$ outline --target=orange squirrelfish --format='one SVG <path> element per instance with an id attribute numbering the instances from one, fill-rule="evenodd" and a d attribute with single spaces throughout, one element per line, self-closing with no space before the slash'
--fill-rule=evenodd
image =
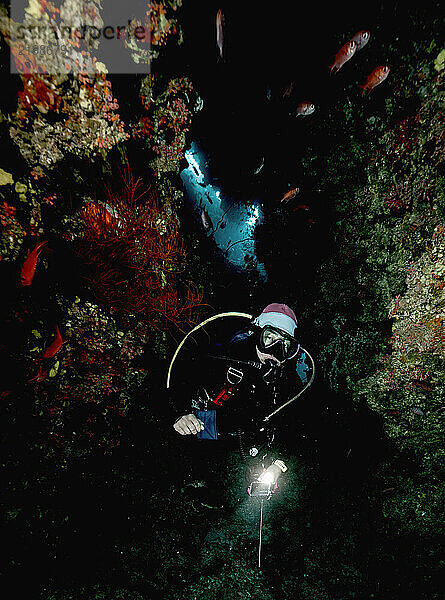
<path id="1" fill-rule="evenodd" d="M 43 358 L 50 358 L 54 356 L 60 349 L 61 347 L 64 342 L 60 333 L 58 326 L 56 326 L 56 333 L 54 341 L 47 347 L 43 355 Z"/>
<path id="2" fill-rule="evenodd" d="M 280 202 L 282 202 L 286 203 L 295 197 L 299 192 L 299 188 L 297 187 L 294 188 L 285 193 Z"/>
<path id="3" fill-rule="evenodd" d="M 341 48 L 335 57 L 334 63 L 329 67 L 331 75 L 334 68 L 336 72 L 353 56 L 357 48 L 357 44 L 353 39 L 344 44 Z"/>
<path id="4" fill-rule="evenodd" d="M 297 105 L 297 109 L 296 110 L 297 116 L 301 115 L 302 116 L 306 116 L 313 113 L 315 110 L 315 106 L 313 103 L 309 102 L 302 102 Z"/>
<path id="5" fill-rule="evenodd" d="M 31 285 L 35 272 L 38 257 L 44 244 L 46 244 L 48 239 L 37 244 L 33 250 L 28 253 L 28 255 L 23 264 L 21 272 L 21 281 L 22 285 L 27 286 Z"/>
<path id="6" fill-rule="evenodd" d="M 370 32 L 366 30 L 362 30 L 358 32 L 350 39 L 353 41 L 355 41 L 356 45 L 356 49 L 357 51 L 361 49 L 366 45 L 370 38 Z"/>
<path id="7" fill-rule="evenodd" d="M 389 66 L 380 66 L 373 70 L 368 77 L 365 84 L 361 86 L 362 90 L 362 97 L 367 89 L 370 91 L 385 80 L 389 74 L 390 68 Z"/>
<path id="8" fill-rule="evenodd" d="M 216 30 L 217 44 L 220 54 L 222 60 L 223 58 L 223 50 L 224 34 L 224 30 L 225 20 L 224 15 L 221 9 L 218 9 L 216 19 Z"/>

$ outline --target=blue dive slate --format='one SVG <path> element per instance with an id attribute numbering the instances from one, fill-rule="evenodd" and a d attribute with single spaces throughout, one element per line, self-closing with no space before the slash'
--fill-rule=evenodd
<path id="1" fill-rule="evenodd" d="M 216 420 L 216 410 L 202 411 L 204 410 L 197 410 L 195 413 L 196 417 L 201 420 L 204 424 L 205 429 L 201 431 L 197 434 L 197 439 L 211 439 L 215 440 L 218 438 Z"/>

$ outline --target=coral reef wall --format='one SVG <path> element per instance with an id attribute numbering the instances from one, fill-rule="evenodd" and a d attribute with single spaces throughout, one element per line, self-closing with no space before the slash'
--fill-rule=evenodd
<path id="1" fill-rule="evenodd" d="M 385 98 L 385 105 L 369 102 L 360 106 L 347 103 L 333 108 L 337 124 L 344 122 L 345 130 L 337 139 L 341 141 L 334 154 L 326 157 L 321 171 L 316 161 L 307 163 L 319 178 L 320 187 L 326 186 L 336 217 L 333 232 L 333 254 L 322 265 L 316 284 L 321 292 L 315 303 L 315 312 L 308 308 L 306 317 L 314 320 L 319 338 L 319 363 L 330 386 L 360 405 L 364 403 L 381 415 L 384 429 L 400 450 L 416 456 L 418 465 L 416 474 L 388 475 L 387 487 L 395 490 L 384 509 L 406 527 L 432 530 L 439 514 L 441 445 L 440 438 L 443 425 L 445 366 L 445 289 L 444 235 L 445 209 L 443 166 L 444 152 L 443 101 L 444 53 L 433 40 L 429 46 L 417 46 L 408 63 L 400 67 L 391 97 Z M 349 165 L 356 165 L 354 173 L 346 171 Z"/>
<path id="2" fill-rule="evenodd" d="M 16 68 L 17 94 L 14 109 L 1 115 L 2 144 L 10 153 L 0 172 L 0 234 L 1 264 L 8 303 L 2 326 L 15 343 L 3 345 L 4 362 L 13 366 L 10 376 L 2 382 L 3 410 L 14 420 L 14 405 L 25 396 L 36 422 L 37 445 L 47 457 L 66 465 L 70 457 L 111 450 L 120 443 L 120 428 L 133 402 L 146 394 L 147 370 L 143 357 L 146 347 L 160 359 L 175 341 L 170 335 L 197 321 L 197 309 L 202 303 L 202 288 L 190 281 L 185 266 L 187 251 L 177 214 L 183 196 L 177 181 L 192 115 L 200 106 L 191 81 L 184 77 L 170 78 L 161 74 L 132 75 L 136 96 L 126 100 L 136 107 L 123 122 L 113 88 L 120 83 L 94 55 L 98 43 L 91 39 L 69 40 L 62 65 L 60 52 L 40 52 L 24 46 L 12 32 L 17 25 L 2 7 L 0 27 Z M 64 27 L 77 20 L 97 29 L 104 25 L 99 1 L 87 4 L 66 1 L 58 8 L 47 2 L 30 2 L 21 26 L 38 32 L 34 48 L 48 48 L 45 27 L 61 37 Z M 138 65 L 154 62 L 168 42 L 181 43 L 181 29 L 174 15 L 181 1 L 148 4 L 143 23 L 150 33 L 151 43 L 129 35 L 121 47 Z"/>

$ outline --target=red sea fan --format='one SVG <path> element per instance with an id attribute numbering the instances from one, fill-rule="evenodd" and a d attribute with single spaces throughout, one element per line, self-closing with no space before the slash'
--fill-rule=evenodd
<path id="1" fill-rule="evenodd" d="M 136 321 L 148 327 L 167 328 L 171 323 L 179 327 L 181 323 L 193 322 L 193 310 L 201 304 L 202 296 L 193 286 L 185 288 L 183 294 L 179 290 L 182 285 L 178 277 L 184 268 L 185 250 L 174 211 L 168 205 L 161 206 L 154 186 L 144 188 L 142 178 L 135 178 L 127 160 L 125 168 L 120 170 L 120 186 L 117 192 L 108 186 L 103 200 L 88 202 L 83 208 L 81 213 L 85 231 L 84 238 L 79 247 L 79 253 L 86 268 L 85 275 L 97 299 L 101 304 L 108 305 L 113 314 L 120 316 L 128 323 Z"/>

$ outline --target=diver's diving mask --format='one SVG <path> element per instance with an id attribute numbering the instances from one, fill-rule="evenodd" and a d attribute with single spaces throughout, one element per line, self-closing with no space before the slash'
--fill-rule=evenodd
<path id="1" fill-rule="evenodd" d="M 281 362 L 285 360 L 293 358 L 299 352 L 300 345 L 293 337 L 280 329 L 267 325 L 259 332 L 258 349 L 262 352 L 271 355 Z"/>

